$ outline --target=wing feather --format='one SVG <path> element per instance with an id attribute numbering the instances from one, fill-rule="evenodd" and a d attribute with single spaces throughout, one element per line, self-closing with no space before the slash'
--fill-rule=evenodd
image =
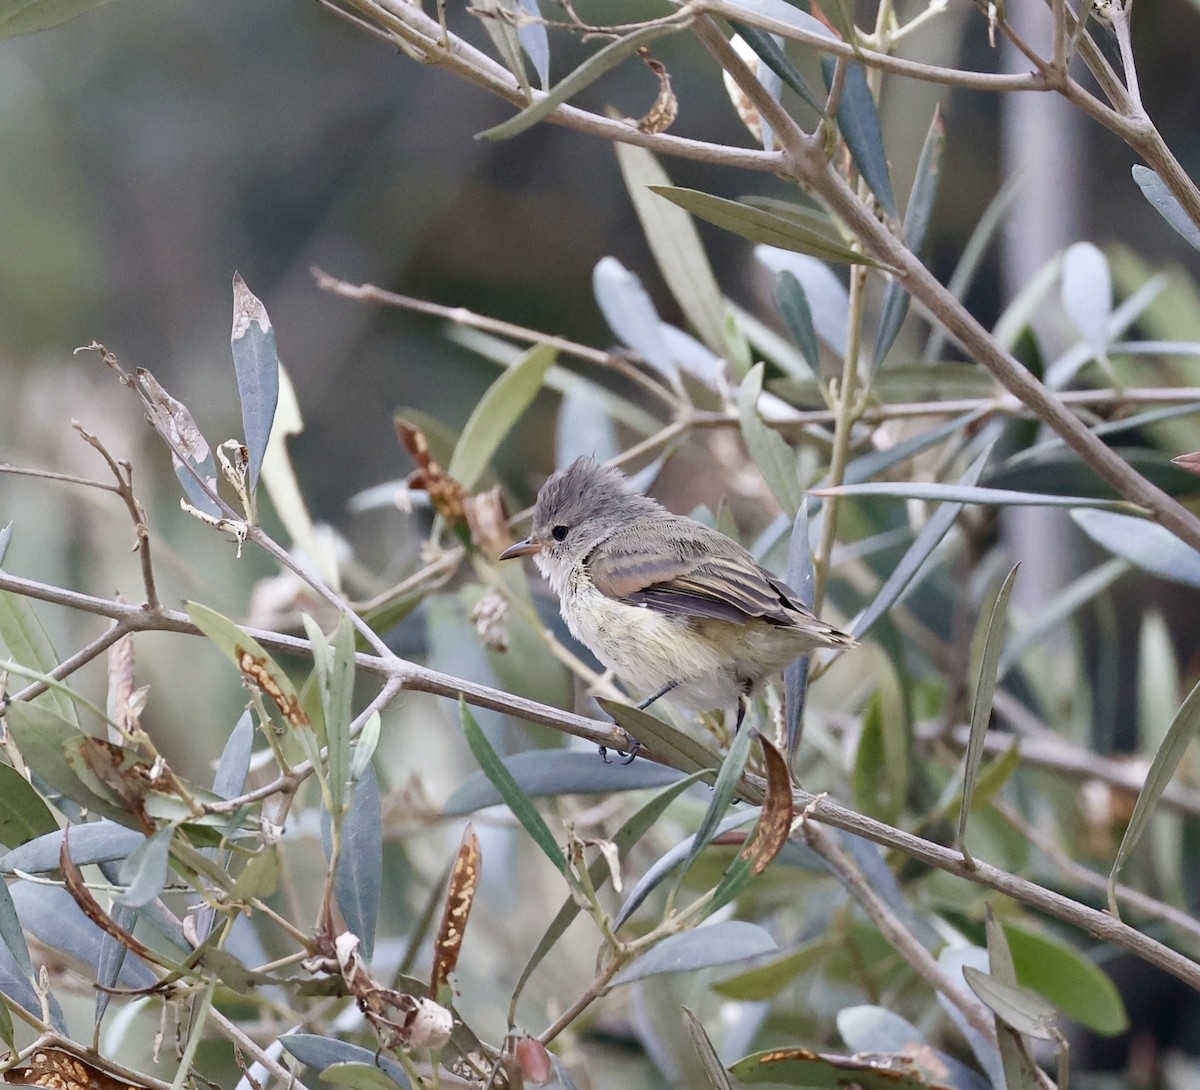
<path id="1" fill-rule="evenodd" d="M 742 623 L 758 618 L 787 627 L 809 616 L 793 592 L 783 593 L 783 587 L 744 551 L 731 552 L 732 543 L 717 534 L 712 542 L 703 537 L 665 541 L 666 535 L 658 535 L 647 542 L 634 544 L 624 540 L 622 534 L 602 543 L 588 560 L 588 572 L 596 588 L 605 595 L 634 604 L 650 606 L 674 615 L 719 619 Z"/>

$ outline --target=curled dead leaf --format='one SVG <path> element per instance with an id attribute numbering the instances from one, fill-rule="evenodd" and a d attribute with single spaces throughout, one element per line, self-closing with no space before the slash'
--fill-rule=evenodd
<path id="1" fill-rule="evenodd" d="M 642 132 L 654 134 L 664 132 L 672 125 L 678 114 L 678 101 L 674 93 L 670 76 L 663 64 L 650 56 L 648 49 L 643 47 L 638 52 L 647 66 L 655 75 L 659 84 L 659 91 L 655 102 L 647 113 L 637 121 L 637 128 Z"/>
<path id="2" fill-rule="evenodd" d="M 457 526 L 463 524 L 466 519 L 464 505 L 466 493 L 461 484 L 450 476 L 442 466 L 432 457 L 427 438 L 418 426 L 399 418 L 395 422 L 398 437 L 419 467 L 408 478 L 409 487 L 427 492 L 436 511 L 452 525 Z"/>

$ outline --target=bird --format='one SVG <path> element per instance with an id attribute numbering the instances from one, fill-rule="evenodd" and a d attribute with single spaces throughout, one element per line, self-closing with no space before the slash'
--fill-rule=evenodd
<path id="1" fill-rule="evenodd" d="M 800 595 L 727 535 L 668 509 L 635 489 L 622 472 L 585 455 L 549 477 L 538 493 L 529 536 L 504 550 L 499 560 L 529 556 L 559 599 L 561 613 L 570 633 L 635 690 L 651 693 L 638 707 L 644 709 L 662 696 L 695 711 L 737 708 L 735 732 L 741 727 L 750 696 L 771 676 L 816 647 L 857 647 L 854 637 L 817 617 L 802 601 Z"/>

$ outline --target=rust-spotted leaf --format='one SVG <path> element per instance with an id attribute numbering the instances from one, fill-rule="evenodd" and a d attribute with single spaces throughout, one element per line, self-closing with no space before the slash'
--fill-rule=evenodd
<path id="1" fill-rule="evenodd" d="M 479 842 L 472 825 L 468 823 L 464 831 L 459 850 L 451 872 L 443 915 L 434 944 L 434 960 L 431 978 L 431 994 L 436 997 L 442 985 L 447 984 L 456 966 L 465 933 L 465 929 L 478 887 L 481 867 L 481 854 Z"/>

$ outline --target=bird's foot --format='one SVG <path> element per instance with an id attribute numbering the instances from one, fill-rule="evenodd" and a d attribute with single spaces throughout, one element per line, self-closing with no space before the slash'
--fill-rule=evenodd
<path id="1" fill-rule="evenodd" d="M 624 759 L 620 763 L 624 765 L 630 764 L 637 756 L 641 749 L 641 743 L 635 738 L 631 738 L 632 743 L 628 752 L 624 750 L 616 750 L 617 754 Z M 601 745 L 598 748 L 601 759 L 606 763 L 612 763 L 608 756 L 607 746 Z"/>

